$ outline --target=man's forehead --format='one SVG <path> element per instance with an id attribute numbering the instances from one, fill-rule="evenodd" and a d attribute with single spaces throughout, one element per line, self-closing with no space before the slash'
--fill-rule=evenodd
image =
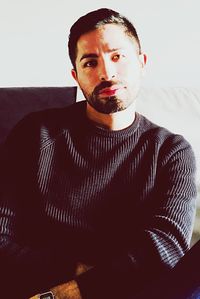
<path id="1" fill-rule="evenodd" d="M 107 25 L 102 25 L 99 27 L 95 29 L 85 33 L 81 35 L 77 42 L 78 43 L 87 43 L 89 39 L 89 43 L 91 43 L 91 38 L 93 41 L 100 42 L 101 42 L 102 39 L 112 38 L 112 40 L 118 40 L 118 38 L 119 34 L 122 38 L 123 35 L 125 39 L 127 36 L 127 35 L 123 26 L 116 24 L 105 24 Z"/>
<path id="2" fill-rule="evenodd" d="M 81 55 L 89 53 L 95 53 L 99 51 L 99 49 L 102 49 L 106 51 L 106 52 L 110 52 L 114 51 L 118 49 L 125 49 L 130 46 L 130 44 L 138 43 L 136 41 L 133 37 L 130 37 L 126 32 L 125 34 L 125 30 L 122 26 L 115 24 L 106 24 L 92 31 L 86 33 L 81 36 L 80 37 L 77 43 L 77 52 L 78 56 Z"/>

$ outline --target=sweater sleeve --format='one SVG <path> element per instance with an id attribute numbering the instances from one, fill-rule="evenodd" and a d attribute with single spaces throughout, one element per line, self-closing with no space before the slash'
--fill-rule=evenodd
<path id="1" fill-rule="evenodd" d="M 41 210 L 41 203 L 37 197 L 37 190 L 33 189 L 32 184 L 37 171 L 35 163 L 38 149 L 39 137 L 35 138 L 35 126 L 30 115 L 16 126 L 8 138 L 2 150 L 0 165 L 0 263 L 0 275 L 1 285 L 0 290 L 2 298 L 8 299 L 12 298 L 21 299 L 30 297 L 35 294 L 45 291 L 54 286 L 65 282 L 71 279 L 71 274 L 73 266 L 73 261 L 69 259 L 69 255 L 66 248 L 61 247 L 52 240 L 49 240 L 49 246 L 42 245 L 42 237 L 45 237 L 43 218 Z"/>
<path id="2" fill-rule="evenodd" d="M 84 299 L 101 298 L 131 298 L 135 294 L 146 289 L 151 282 L 161 275 L 168 272 L 179 260 L 186 252 L 189 248 L 192 232 L 195 210 L 196 187 L 195 180 L 195 159 L 191 147 L 185 139 L 180 136 L 172 137 L 172 138 L 165 143 L 162 147 L 158 158 L 157 177 L 151 198 L 148 204 L 144 207 L 142 225 L 137 234 L 132 237 L 133 240 L 128 252 L 122 252 L 120 256 L 112 257 L 109 262 L 101 265 L 81 275 L 77 279 L 80 288 Z"/>

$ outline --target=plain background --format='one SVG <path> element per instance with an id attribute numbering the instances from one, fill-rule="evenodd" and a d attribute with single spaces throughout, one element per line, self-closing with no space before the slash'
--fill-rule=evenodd
<path id="1" fill-rule="evenodd" d="M 81 1 L 73 0 L 0 0 L 0 87 L 19 86 L 61 86 L 76 85 L 71 76 L 71 64 L 68 58 L 67 41 L 70 27 L 77 18 L 91 10 L 103 7 L 108 7 L 117 10 L 129 18 L 135 25 L 140 37 L 143 50 L 148 56 L 148 62 L 146 70 L 146 75 L 143 82 L 143 86 L 160 87 L 172 86 L 181 87 L 200 87 L 200 0 L 194 0 L 137 0 L 108 0 L 104 1 L 96 0 L 85 0 Z"/>

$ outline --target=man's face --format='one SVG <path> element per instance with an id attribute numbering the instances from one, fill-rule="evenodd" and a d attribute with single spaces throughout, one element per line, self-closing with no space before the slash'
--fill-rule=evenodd
<path id="1" fill-rule="evenodd" d="M 78 83 L 88 103 L 97 111 L 103 113 L 108 114 L 123 110 L 130 106 L 134 101 L 138 93 L 140 85 L 142 70 L 145 64 L 144 55 L 139 55 L 137 43 L 134 39 L 125 34 L 123 27 L 115 24 L 106 24 L 97 29 L 87 33 L 81 36 L 78 41 L 77 46 L 76 71 L 72 69 L 72 75 Z"/>

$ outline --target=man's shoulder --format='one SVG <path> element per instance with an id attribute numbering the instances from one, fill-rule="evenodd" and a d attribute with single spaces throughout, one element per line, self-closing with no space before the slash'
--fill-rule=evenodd
<path id="1" fill-rule="evenodd" d="M 143 133 L 146 137 L 147 138 L 155 142 L 161 147 L 166 148 L 169 150 L 175 148 L 187 147 L 191 147 L 189 143 L 185 138 L 184 136 L 178 133 L 170 131 L 168 128 L 159 125 L 153 122 L 146 117 L 142 115 L 141 116 L 141 126 Z"/>
<path id="2" fill-rule="evenodd" d="M 30 113 L 21 121 L 24 123 L 29 122 L 36 123 L 40 125 L 52 126 L 56 127 L 57 126 L 64 126 L 69 123 L 76 119 L 76 115 L 78 117 L 84 113 L 84 101 L 80 102 L 78 102 L 66 107 L 58 108 L 52 108 L 40 111 Z"/>
<path id="3" fill-rule="evenodd" d="M 62 108 L 52 108 L 40 111 L 30 113 L 17 123 L 17 124 L 13 129 L 8 137 L 7 142 L 17 140 L 22 143 L 30 141 L 32 143 L 36 139 L 40 139 L 41 143 L 45 139 L 49 138 L 54 139 L 65 130 L 77 123 L 80 118 L 84 113 L 84 108 L 85 104 L 82 102 L 78 102 L 69 106 Z"/>

